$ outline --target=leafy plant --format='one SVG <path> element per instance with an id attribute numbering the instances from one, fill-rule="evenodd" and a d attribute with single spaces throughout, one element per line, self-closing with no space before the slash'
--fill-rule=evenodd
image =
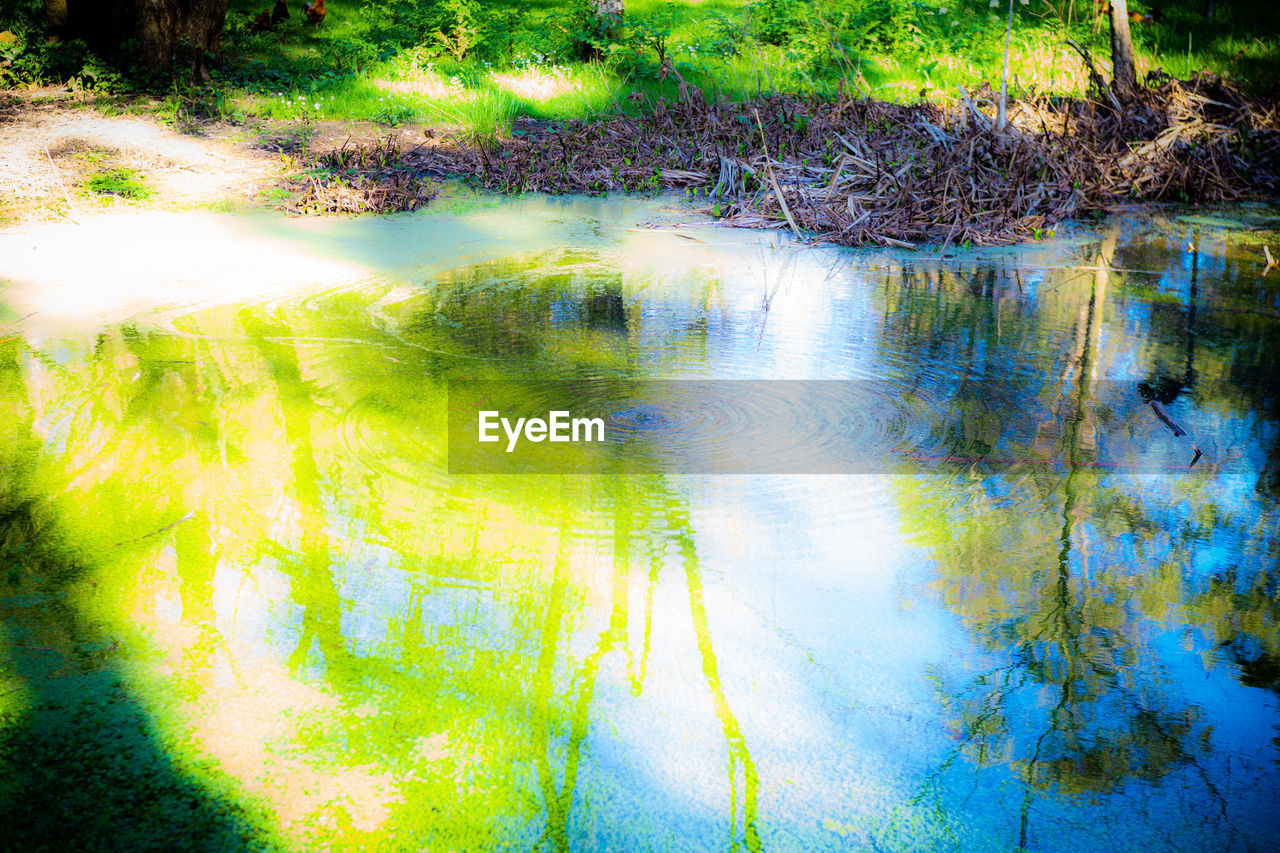
<path id="1" fill-rule="evenodd" d="M 334 60 L 334 64 L 337 69 L 357 72 L 367 70 L 373 62 L 379 59 L 379 51 L 376 45 L 362 39 L 348 37 L 336 37 L 330 40 L 330 47 Z"/>
<path id="2" fill-rule="evenodd" d="M 610 54 L 621 66 L 651 79 L 664 79 L 673 65 L 668 49 L 668 41 L 670 34 L 669 24 L 657 16 L 647 16 L 634 19 L 628 27 L 626 40 L 610 46 Z M 656 60 L 656 64 L 651 63 L 651 57 Z"/>
<path id="3" fill-rule="evenodd" d="M 485 25 L 485 16 L 478 0 L 445 0 L 440 4 L 443 15 L 442 26 L 433 33 L 434 40 L 441 50 L 459 61 L 468 56 L 489 34 Z"/>
<path id="4" fill-rule="evenodd" d="M 805 28 L 805 22 L 811 13 L 810 4 L 803 3 L 799 0 L 756 0 L 748 5 L 748 11 L 754 25 L 756 39 L 765 44 L 784 45 Z"/>
<path id="5" fill-rule="evenodd" d="M 401 104 L 393 104 L 385 107 L 373 115 L 373 120 L 378 123 L 394 127 L 406 121 L 412 120 L 417 113 L 412 107 Z"/>
<path id="6" fill-rule="evenodd" d="M 620 17 L 610 14 L 601 14 L 595 4 L 589 0 L 579 0 L 569 20 L 574 43 L 574 51 L 581 60 L 600 60 L 611 54 L 617 42 L 623 23 Z"/>

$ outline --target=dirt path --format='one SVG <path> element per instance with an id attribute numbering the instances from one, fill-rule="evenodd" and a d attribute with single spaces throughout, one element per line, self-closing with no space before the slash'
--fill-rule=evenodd
<path id="1" fill-rule="evenodd" d="M 257 122 L 243 127 L 214 123 L 177 129 L 148 115 L 111 115 L 51 91 L 0 92 L 0 226 L 32 222 L 77 220 L 90 214 L 120 210 L 229 209 L 279 206 L 286 196 L 283 181 L 294 162 L 280 155 L 318 154 L 347 140 L 370 141 L 392 135 L 407 148 L 424 138 L 423 127 L 388 128 L 370 124 Z M 125 198 L 86 189 L 86 179 L 121 169 L 146 190 L 146 198 Z"/>
<path id="2" fill-rule="evenodd" d="M 72 218 L 125 205 L 162 208 L 248 205 L 262 201 L 262 191 L 275 183 L 281 175 L 281 157 L 218 137 L 217 128 L 207 135 L 184 134 L 145 116 L 105 115 L 94 108 L 74 105 L 61 98 L 0 95 L 0 222 L 9 223 Z M 132 170 L 137 182 L 152 193 L 147 199 L 128 200 L 85 190 L 84 181 L 93 175 L 116 169 Z"/>

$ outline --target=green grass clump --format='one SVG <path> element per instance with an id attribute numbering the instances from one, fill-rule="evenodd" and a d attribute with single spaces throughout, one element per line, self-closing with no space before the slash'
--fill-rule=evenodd
<path id="1" fill-rule="evenodd" d="M 146 200 L 154 196 L 154 191 L 141 180 L 141 176 L 136 170 L 128 168 L 111 168 L 95 172 L 84 181 L 84 186 L 88 191 L 101 195 L 111 195 L 131 200 Z"/>

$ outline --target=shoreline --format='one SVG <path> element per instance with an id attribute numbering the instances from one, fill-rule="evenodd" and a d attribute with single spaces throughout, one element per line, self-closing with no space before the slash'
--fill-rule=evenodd
<path id="1" fill-rule="evenodd" d="M 1006 245 L 1045 239 L 1061 224 L 1135 203 L 1174 202 L 1203 206 L 1280 197 L 1280 105 L 1248 100 L 1215 77 L 1192 80 L 1149 79 L 1142 104 L 1122 115 L 1096 101 L 1017 102 L 1004 132 L 995 130 L 991 100 L 965 94 L 954 107 L 932 103 L 900 105 L 844 96 L 833 101 L 776 95 L 745 102 L 709 101 L 692 86 L 682 86 L 680 100 L 651 103 L 644 115 L 560 123 L 520 119 L 508 138 L 470 139 L 428 125 L 389 129 L 366 122 L 213 124 L 177 129 L 145 116 L 111 114 L 35 93 L 0 92 L 1 227 L 78 218 L 98 212 L 157 210 L 253 211 L 273 208 L 308 215 L 399 212 L 429 206 L 440 194 L 442 180 L 459 179 L 477 191 L 506 195 L 530 192 L 595 195 L 682 192 L 698 211 L 730 226 L 787 230 L 806 243 L 907 248 Z M 146 197 L 128 200 L 85 190 L 86 180 L 109 168 L 136 175 L 150 187 Z"/>
<path id="2" fill-rule="evenodd" d="M 985 110 L 993 105 L 967 95 L 954 108 L 932 103 L 900 105 L 843 96 L 832 101 L 775 95 L 746 102 L 708 102 L 695 88 L 683 86 L 680 101 L 657 103 L 647 115 L 575 123 L 488 144 L 425 148 L 410 155 L 410 167 L 428 175 L 463 175 L 487 190 L 597 193 L 672 188 L 704 201 L 708 212 L 734 226 L 786 228 L 799 238 L 850 246 L 993 245 L 1018 243 L 1050 235 L 1057 224 L 1130 202 L 1175 201 L 1209 204 L 1275 197 L 1280 190 L 1280 109 L 1274 104 L 1248 100 L 1215 77 L 1187 81 L 1153 77 L 1132 110 L 1119 113 L 1097 101 L 1017 102 L 1002 132 Z"/>

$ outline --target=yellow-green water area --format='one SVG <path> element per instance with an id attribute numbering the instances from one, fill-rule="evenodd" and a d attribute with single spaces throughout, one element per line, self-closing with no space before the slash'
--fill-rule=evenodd
<path id="1" fill-rule="evenodd" d="M 119 216 L 0 232 L 0 850 L 1267 850 L 1280 832 L 1280 362 L 1280 270 L 1266 270 L 1265 246 L 1280 254 L 1277 211 L 1254 206 L 1207 214 L 1148 208 L 1078 228 L 1055 242 L 1016 249 L 919 254 L 802 247 L 780 234 L 719 229 L 666 200 L 552 200 L 530 197 L 385 218 L 307 220 L 193 213 Z M 855 476 L 617 475 L 602 451 L 598 474 L 450 475 L 447 463 L 448 382 L 479 380 L 866 380 L 877 396 L 863 410 L 832 413 L 824 439 L 874 456 L 871 473 Z M 1106 455 L 1123 428 L 1133 466 Z M 896 399 L 929 400 L 907 424 Z M 1187 434 L 1174 436 L 1152 402 Z"/>

